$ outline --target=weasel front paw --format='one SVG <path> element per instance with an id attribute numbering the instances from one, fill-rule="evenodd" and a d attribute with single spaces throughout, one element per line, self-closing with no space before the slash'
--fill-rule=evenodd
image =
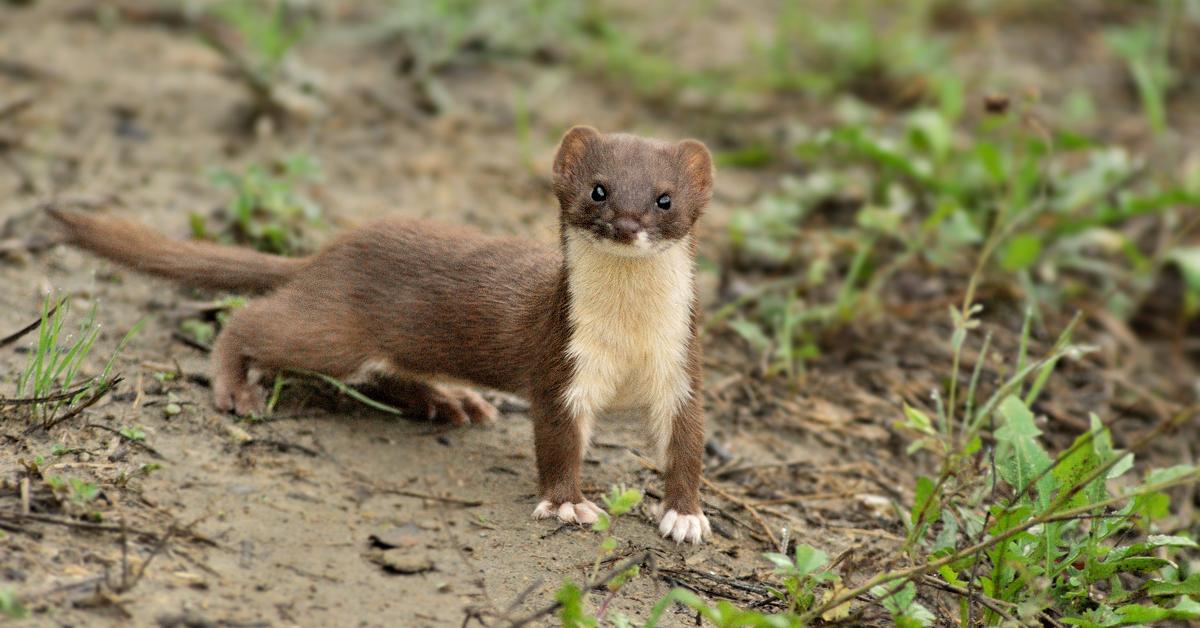
<path id="1" fill-rule="evenodd" d="M 579 503 L 563 502 L 557 506 L 548 500 L 543 500 L 537 506 L 532 516 L 536 519 L 541 519 L 555 517 L 565 523 L 591 524 L 598 520 L 599 514 L 602 510 L 592 502 L 586 499 Z"/>
<path id="2" fill-rule="evenodd" d="M 695 514 L 679 514 L 675 509 L 669 509 L 661 517 L 659 521 L 659 530 L 663 537 L 671 537 L 677 544 L 686 541 L 696 544 L 700 544 L 711 535 L 711 527 L 707 518 L 702 512 Z"/>

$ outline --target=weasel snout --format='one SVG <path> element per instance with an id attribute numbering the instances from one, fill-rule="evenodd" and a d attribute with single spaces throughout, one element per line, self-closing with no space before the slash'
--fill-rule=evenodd
<path id="1" fill-rule="evenodd" d="M 609 228 L 613 239 L 625 244 L 630 244 L 638 237 L 638 233 L 642 230 L 642 225 L 634 219 L 626 216 L 622 216 L 617 218 L 609 223 Z"/>

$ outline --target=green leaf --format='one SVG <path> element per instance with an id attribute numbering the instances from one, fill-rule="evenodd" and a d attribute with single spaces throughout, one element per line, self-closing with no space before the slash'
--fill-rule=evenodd
<path id="1" fill-rule="evenodd" d="M 1014 272 L 1030 268 L 1038 259 L 1043 247 L 1042 239 L 1038 235 L 1025 233 L 1018 235 L 1009 240 L 1004 247 L 1000 257 L 1001 267 L 1008 272 Z"/>
<path id="2" fill-rule="evenodd" d="M 948 154 L 952 146 L 953 130 L 946 120 L 939 112 L 931 110 L 921 110 L 913 113 L 908 120 L 910 141 L 918 148 L 926 151 L 940 161 Z"/>
<path id="3" fill-rule="evenodd" d="M 1200 545 L 1195 541 L 1187 537 L 1168 535 L 1149 535 L 1144 545 L 1151 548 L 1156 547 L 1175 547 L 1198 548 Z"/>
<path id="4" fill-rule="evenodd" d="M 814 548 L 806 544 L 802 544 L 796 546 L 795 553 L 795 568 L 799 576 L 805 576 L 811 574 L 825 565 L 828 561 L 828 557 L 825 552 Z"/>
<path id="5" fill-rule="evenodd" d="M 991 178 L 994 183 L 1002 185 L 1008 181 L 1007 169 L 1000 150 L 994 143 L 988 142 L 980 142 L 976 147 L 976 154 L 978 162 L 982 165 L 985 171 Z"/>
<path id="6" fill-rule="evenodd" d="M 927 609 L 916 601 L 916 586 L 911 582 L 907 582 L 903 587 L 890 595 L 887 594 L 891 587 L 881 585 L 873 587 L 870 591 L 892 615 L 893 619 L 897 626 L 905 628 L 919 628 L 930 625 L 936 620 L 935 616 Z"/>
<path id="7" fill-rule="evenodd" d="M 998 410 L 1007 422 L 995 432 L 995 437 L 998 441 L 1013 444 L 1021 441 L 1034 439 L 1043 433 L 1035 425 L 1033 415 L 1017 397 L 1010 395 L 1001 401 Z"/>
<path id="8" fill-rule="evenodd" d="M 144 441 L 146 437 L 145 432 L 140 427 L 134 426 L 129 426 L 127 427 L 122 427 L 119 431 L 120 435 L 128 440 L 135 441 Z"/>
<path id="9" fill-rule="evenodd" d="M 1149 556 L 1138 556 L 1107 562 L 1097 563 L 1091 577 L 1098 579 L 1106 579 L 1119 573 L 1147 573 L 1168 566 L 1175 566 L 1172 562 L 1168 560 Z"/>
<path id="10" fill-rule="evenodd" d="M 1120 459 L 1120 460 L 1111 467 L 1106 475 L 1106 479 L 1113 479 L 1125 474 L 1129 470 L 1132 468 L 1134 461 L 1134 453 L 1125 453 Z"/>
<path id="11" fill-rule="evenodd" d="M 947 564 L 938 569 L 940 574 L 946 582 L 952 586 L 960 586 L 961 581 L 958 577 L 957 572 Z"/>
<path id="12" fill-rule="evenodd" d="M 994 522 L 988 531 L 992 534 L 997 535 L 1007 531 L 1021 524 L 1032 515 L 1033 511 L 1032 507 L 1028 505 L 1024 505 L 1009 509 L 1006 513 L 1002 507 L 997 505 L 992 510 Z"/>
<path id="13" fill-rule="evenodd" d="M 85 503 L 89 502 L 97 497 L 100 491 L 99 487 L 96 484 L 74 478 L 69 479 L 72 496 L 74 500 L 80 503 Z"/>
<path id="14" fill-rule="evenodd" d="M 760 325 L 744 318 L 739 318 L 728 321 L 727 324 L 753 348 L 761 352 L 768 351 L 772 346 L 772 342 L 769 338 L 763 331 Z"/>
<path id="15" fill-rule="evenodd" d="M 603 496 L 603 500 L 609 513 L 615 517 L 623 515 L 627 513 L 638 504 L 642 501 L 642 493 L 636 489 L 628 489 L 621 485 L 611 487 L 609 494 Z"/>
<path id="16" fill-rule="evenodd" d="M 768 560 L 781 570 L 792 570 L 795 566 L 791 558 L 783 554 L 771 552 L 763 554 L 764 559 Z"/>
<path id="17" fill-rule="evenodd" d="M 1106 556 L 1105 561 L 1110 564 L 1132 556 L 1138 556 L 1146 554 L 1157 548 L 1164 547 L 1179 547 L 1193 549 L 1198 547 L 1196 542 L 1186 537 L 1163 535 L 1149 535 L 1145 541 L 1138 543 L 1115 548 Z"/>
<path id="18" fill-rule="evenodd" d="M 959 536 L 959 526 L 957 518 L 949 511 L 944 511 L 941 518 L 942 522 L 942 527 L 938 534 L 931 549 L 936 555 L 943 552 L 950 553 L 956 548 Z M 954 583 L 951 578 L 947 578 L 948 582 Z"/>
<path id="19" fill-rule="evenodd" d="M 1200 595 L 1200 573 L 1193 573 L 1185 580 L 1181 582 L 1173 582 L 1151 581 L 1145 589 L 1146 594 L 1152 596 Z"/>
<path id="20" fill-rule="evenodd" d="M 998 411 L 1005 420 L 1004 425 L 995 432 L 995 439 L 1011 448 L 1010 454 L 999 457 L 997 461 L 997 467 L 1001 477 L 1019 493 L 1024 492 L 1033 479 L 1041 475 L 1037 485 L 1038 502 L 1045 505 L 1058 485 L 1053 473 L 1042 475 L 1052 462 L 1050 458 L 1038 443 L 1036 439 L 1041 433 L 1034 423 L 1033 415 L 1017 397 L 1010 395 L 999 403 Z"/>
<path id="21" fill-rule="evenodd" d="M 561 605 L 559 616 L 562 626 L 572 628 L 591 628 L 597 625 L 597 620 L 586 613 L 583 604 L 583 594 L 580 588 L 572 582 L 566 582 L 557 592 L 555 598 Z"/>
<path id="22" fill-rule="evenodd" d="M 927 477 L 921 476 L 917 481 L 911 515 L 911 520 L 914 526 L 920 521 L 927 523 L 937 520 L 941 513 L 939 497 L 935 492 L 935 483 Z"/>
<path id="23" fill-rule="evenodd" d="M 1200 604 L 1184 596 L 1174 608 L 1168 608 L 1133 604 L 1120 607 L 1116 609 L 1116 613 L 1120 617 L 1121 625 L 1130 624 L 1148 624 L 1171 620 L 1191 620 L 1200 618 Z"/>
<path id="24" fill-rule="evenodd" d="M 1137 515 L 1152 521 L 1166 517 L 1169 513 L 1170 502 L 1170 498 L 1166 493 L 1160 492 L 1154 492 L 1137 496 L 1132 500 L 1130 512 Z"/>
<path id="25" fill-rule="evenodd" d="M 1076 438 L 1068 455 L 1053 469 L 1052 473 L 1064 491 L 1069 491 L 1102 464 L 1094 448 L 1094 443 L 1088 443 L 1087 439 L 1100 438 L 1087 433 Z M 1077 507 L 1101 501 L 1108 496 L 1104 477 L 1093 479 L 1086 487 L 1074 494 L 1068 505 L 1072 507 Z"/>
<path id="26" fill-rule="evenodd" d="M 903 411 L 907 421 L 902 425 L 921 433 L 933 436 L 937 434 L 933 427 L 930 418 L 923 412 L 905 403 L 903 405 Z"/>
<path id="27" fill-rule="evenodd" d="M 1195 476 L 1198 470 L 1196 466 L 1186 464 L 1153 470 L 1147 474 L 1143 486 L 1160 484 L 1182 479 L 1190 475 Z"/>
<path id="28" fill-rule="evenodd" d="M 640 575 L 640 565 L 634 565 L 615 576 L 607 585 L 608 590 L 614 592 L 619 590 L 628 581 Z"/>

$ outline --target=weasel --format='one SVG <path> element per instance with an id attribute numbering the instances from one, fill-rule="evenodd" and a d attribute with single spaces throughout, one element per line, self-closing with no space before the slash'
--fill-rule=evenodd
<path id="1" fill-rule="evenodd" d="M 492 421 L 497 412 L 473 391 L 446 386 L 446 382 L 465 382 L 521 395 L 529 399 L 534 430 L 539 497 L 533 516 L 583 524 L 596 521 L 600 509 L 580 492 L 580 467 L 595 423 L 607 409 L 637 411 L 664 463 L 665 495 L 658 512 L 660 533 L 677 541 L 699 543 L 712 534 L 699 500 L 704 436 L 693 228 L 711 198 L 714 174 L 710 152 L 697 140 L 669 142 L 624 134 L 605 134 L 580 125 L 563 136 L 553 164 L 553 188 L 560 207 L 559 250 L 523 239 L 489 237 L 465 228 L 412 219 L 381 220 L 342 235 L 310 258 L 288 258 L 201 242 L 172 240 L 139 224 L 111 216 L 51 209 L 73 244 L 134 269 L 198 287 L 268 292 L 233 313 L 212 347 L 213 391 L 217 408 L 243 415 L 261 411 L 265 394 L 254 375 L 298 368 L 375 386 L 388 400 L 463 424 Z"/>

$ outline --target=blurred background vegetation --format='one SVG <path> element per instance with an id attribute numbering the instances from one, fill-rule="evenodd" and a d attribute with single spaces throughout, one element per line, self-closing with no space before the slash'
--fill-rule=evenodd
<path id="1" fill-rule="evenodd" d="M 744 199 L 723 199 L 732 208 L 710 262 L 722 269 L 722 303 L 709 325 L 725 323 L 761 354 L 766 371 L 794 373 L 818 352 L 821 333 L 854 319 L 903 310 L 917 300 L 958 303 L 977 290 L 1030 306 L 1040 323 L 1044 314 L 1101 309 L 1120 320 L 1158 334 L 1181 334 L 1200 310 L 1200 156 L 1192 140 L 1200 130 L 1194 104 L 1200 95 L 1200 2 L 1185 0 L 1139 2 L 972 0 L 723 3 L 710 0 L 660 8 L 642 3 L 535 0 L 501 3 L 448 0 L 387 9 L 369 29 L 371 38 L 401 37 L 411 55 L 406 62 L 434 106 L 445 94 L 438 77 L 458 66 L 525 58 L 541 65 L 528 90 L 560 71 L 581 75 L 637 97 L 654 113 L 709 141 L 723 171 L 754 171 L 756 189 Z M 524 146 L 546 140 L 530 139 L 533 95 L 517 92 L 513 128 Z M 968 280 L 977 268 L 979 287 Z"/>

